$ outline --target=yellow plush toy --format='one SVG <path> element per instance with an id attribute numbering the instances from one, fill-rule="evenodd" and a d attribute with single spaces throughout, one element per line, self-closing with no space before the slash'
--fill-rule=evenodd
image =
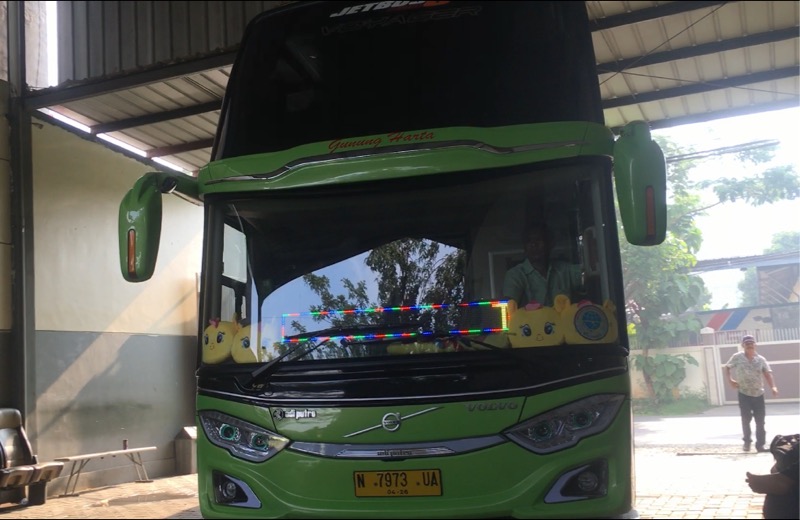
<path id="1" fill-rule="evenodd" d="M 237 363 L 254 363 L 258 361 L 256 352 L 251 347 L 250 339 L 251 337 L 251 325 L 243 326 L 237 331 L 233 340 L 231 349 L 233 360 Z"/>
<path id="2" fill-rule="evenodd" d="M 509 322 L 508 338 L 512 348 L 554 346 L 564 342 L 564 333 L 561 316 L 561 312 L 569 305 L 569 298 L 564 295 L 556 295 L 553 307 L 543 306 L 537 303 L 529 304 L 522 308 L 514 309 Z"/>
<path id="3" fill-rule="evenodd" d="M 210 320 L 204 332 L 202 350 L 202 362 L 210 364 L 219 364 L 229 359 L 231 355 L 233 342 L 235 336 L 239 326 L 234 321 L 222 321 L 218 319 Z"/>
<path id="4" fill-rule="evenodd" d="M 612 342 L 618 340 L 618 327 L 616 317 L 616 307 L 609 299 L 601 306 L 588 300 L 568 305 L 562 314 L 564 336 L 567 344 L 586 344 Z"/>

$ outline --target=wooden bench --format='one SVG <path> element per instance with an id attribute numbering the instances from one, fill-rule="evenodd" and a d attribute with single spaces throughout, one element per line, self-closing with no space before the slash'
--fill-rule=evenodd
<path id="1" fill-rule="evenodd" d="M 137 473 L 138 478 L 135 482 L 153 482 L 148 478 L 146 470 L 142 460 L 141 453 L 156 450 L 156 446 L 147 446 L 149 447 L 130 448 L 64 457 L 55 458 L 54 460 L 63 463 L 71 462 L 70 473 L 66 484 L 65 491 L 61 496 L 78 496 L 75 492 L 81 472 L 92 459 L 102 459 L 108 457 L 125 456 L 132 462 Z"/>
<path id="2" fill-rule="evenodd" d="M 39 463 L 37 454 L 32 453 L 32 449 L 22 424 L 22 418 L 19 410 L 12 408 L 0 408 L 0 503 L 14 502 L 23 504 L 38 505 L 44 504 L 46 500 L 46 486 L 48 482 L 59 476 L 63 468 L 63 462 L 51 462 Z"/>

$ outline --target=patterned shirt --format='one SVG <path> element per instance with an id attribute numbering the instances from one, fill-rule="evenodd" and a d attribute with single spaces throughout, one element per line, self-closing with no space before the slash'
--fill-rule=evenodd
<path id="1" fill-rule="evenodd" d="M 730 368 L 734 379 L 738 382 L 738 391 L 743 394 L 748 396 L 757 397 L 765 393 L 762 376 L 764 372 L 771 372 L 768 362 L 763 356 L 756 354 L 750 361 L 744 352 L 737 352 L 731 357 L 726 366 Z"/>

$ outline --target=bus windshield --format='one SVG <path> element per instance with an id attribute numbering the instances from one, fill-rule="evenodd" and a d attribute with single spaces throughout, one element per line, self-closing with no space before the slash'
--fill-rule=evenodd
<path id="1" fill-rule="evenodd" d="M 319 197 L 316 188 L 285 190 L 247 198 L 228 197 L 213 201 L 210 234 L 224 233 L 223 249 L 208 268 L 211 275 L 203 350 L 204 364 L 263 363 L 301 363 L 313 360 L 367 358 L 395 358 L 415 354 L 445 354 L 531 347 L 563 348 L 566 344 L 591 344 L 593 349 L 607 347 L 621 335 L 618 284 L 610 283 L 607 249 L 617 247 L 608 231 L 613 225 L 609 161 L 593 157 L 555 166 L 499 168 L 495 170 L 421 177 L 413 182 L 390 180 L 328 187 L 329 197 Z M 527 266 L 526 232 L 531 224 L 545 231 L 542 274 L 549 278 L 540 292 L 522 295 L 509 288 L 511 270 Z"/>
<path id="2" fill-rule="evenodd" d="M 592 45 L 584 2 L 561 2 L 556 9 L 551 2 L 411 2 L 356 4 L 344 2 L 302 2 L 260 15 L 249 25 L 229 81 L 212 156 L 214 160 L 284 150 L 307 143 L 416 130 L 461 127 L 493 127 L 554 121 L 584 121 L 604 124 Z"/>

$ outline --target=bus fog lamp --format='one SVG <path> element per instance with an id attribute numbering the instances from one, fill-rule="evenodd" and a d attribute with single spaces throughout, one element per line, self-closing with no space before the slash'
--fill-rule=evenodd
<path id="1" fill-rule="evenodd" d="M 600 480 L 598 476 L 591 471 L 584 471 L 578 475 L 577 480 L 577 485 L 580 490 L 584 492 L 590 492 L 595 491 L 598 487 Z"/>
<path id="2" fill-rule="evenodd" d="M 217 471 L 213 471 L 211 476 L 212 480 L 214 499 L 216 503 L 234 507 L 257 509 L 261 507 L 261 502 L 247 483 L 232 476 Z"/>
<path id="3" fill-rule="evenodd" d="M 599 459 L 562 473 L 545 496 L 545 503 L 556 503 L 571 502 L 607 496 L 608 488 L 608 462 L 604 459 Z"/>
<path id="4" fill-rule="evenodd" d="M 237 487 L 235 483 L 227 479 L 221 486 L 220 492 L 222 497 L 225 501 L 233 501 L 236 497 Z"/>

